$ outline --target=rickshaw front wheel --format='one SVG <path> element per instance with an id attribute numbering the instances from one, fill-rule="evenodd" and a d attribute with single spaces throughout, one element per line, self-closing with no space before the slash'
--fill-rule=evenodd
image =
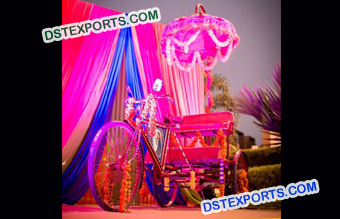
<path id="1" fill-rule="evenodd" d="M 140 187 L 142 181 L 142 177 L 144 165 L 142 148 L 140 144 L 137 148 L 136 141 L 132 141 L 132 137 L 134 136 L 134 130 L 126 123 L 118 121 L 111 121 L 98 130 L 90 148 L 88 160 L 88 174 L 89 186 L 96 202 L 101 208 L 107 211 L 118 211 L 120 204 L 119 200 L 120 200 L 124 174 L 127 179 L 124 185 L 131 184 L 129 195 L 125 202 L 125 208 L 127 208 L 132 202 L 136 193 Z M 134 157 L 131 161 L 130 171 L 127 171 L 128 166 L 126 162 Z"/>

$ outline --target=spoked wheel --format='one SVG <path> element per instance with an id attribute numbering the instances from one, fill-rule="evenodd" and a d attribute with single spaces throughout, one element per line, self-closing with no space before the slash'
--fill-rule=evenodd
<path id="1" fill-rule="evenodd" d="M 134 157 L 131 161 L 131 171 L 129 172 L 131 177 L 131 192 L 126 204 L 126 208 L 130 205 L 142 181 L 143 167 L 144 163 L 141 145 L 137 147 L 136 141 L 132 141 L 134 132 L 125 122 L 115 122 L 106 123 L 97 133 L 93 141 L 89 152 L 88 163 L 88 176 L 90 189 L 97 203 L 106 211 L 118 211 L 120 203 L 119 204 L 121 186 L 124 173 L 123 172 L 124 164 L 133 157 Z"/>
<path id="2" fill-rule="evenodd" d="M 168 188 L 168 192 L 164 190 L 165 187 L 164 182 L 164 178 L 159 177 L 157 173 L 157 171 L 153 171 L 153 175 L 152 186 L 153 184 L 154 197 L 157 202 L 159 206 L 164 207 L 171 207 L 173 204 L 175 200 L 177 193 L 178 188 L 178 184 L 170 180 Z"/>
<path id="3" fill-rule="evenodd" d="M 248 174 L 248 166 L 246 158 L 243 152 L 241 152 L 239 158 L 235 164 L 234 163 L 233 174 L 233 179 L 232 190 L 233 194 L 237 194 L 249 191 Z"/>

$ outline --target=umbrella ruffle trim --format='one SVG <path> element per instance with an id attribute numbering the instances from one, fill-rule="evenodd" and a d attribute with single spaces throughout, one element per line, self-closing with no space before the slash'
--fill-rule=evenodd
<path id="1" fill-rule="evenodd" d="M 230 44 L 232 38 L 230 37 L 224 42 L 217 41 L 217 38 L 215 41 L 213 37 L 212 38 L 216 45 L 217 51 L 213 60 L 210 64 L 211 65 L 205 65 L 202 59 L 201 60 L 201 55 L 199 51 L 194 51 L 194 55 L 192 61 L 185 66 L 182 65 L 179 61 L 175 53 L 175 49 L 174 45 L 170 45 L 170 39 L 167 39 L 166 43 L 166 47 L 167 61 L 169 65 L 173 65 L 173 61 L 179 69 L 183 71 L 190 71 L 194 66 L 196 62 L 199 64 L 202 69 L 206 70 L 210 70 L 214 68 L 219 58 L 221 62 L 226 62 L 229 58 L 229 57 L 233 50 L 231 45 Z M 224 57 L 222 54 L 220 45 L 224 45 L 228 46 L 228 49 L 226 54 Z M 191 43 L 187 44 L 188 40 L 185 44 L 186 45 L 191 45 L 189 44 Z"/>
<path id="2" fill-rule="evenodd" d="M 212 70 L 217 63 L 219 58 L 221 62 L 225 62 L 228 60 L 231 53 L 233 49 L 231 42 L 233 42 L 233 36 L 228 36 L 227 40 L 223 42 L 219 41 L 215 35 L 212 30 L 207 30 L 209 35 L 216 45 L 217 50 L 214 58 L 210 65 L 205 65 L 202 59 L 199 51 L 194 51 L 194 55 L 192 61 L 185 66 L 182 65 L 178 59 L 175 53 L 175 46 L 171 44 L 171 40 L 177 45 L 184 48 L 184 52 L 187 54 L 189 50 L 189 45 L 196 39 L 200 32 L 199 30 L 190 37 L 188 41 L 182 42 L 175 38 L 167 39 L 166 42 L 166 54 L 168 65 L 172 65 L 174 61 L 176 65 L 181 71 L 190 71 L 194 66 L 196 62 L 199 64 L 202 69 L 207 70 Z M 227 50 L 226 55 L 222 55 L 221 48 L 229 46 Z M 238 35 L 236 40 L 239 41 L 239 37 Z"/>

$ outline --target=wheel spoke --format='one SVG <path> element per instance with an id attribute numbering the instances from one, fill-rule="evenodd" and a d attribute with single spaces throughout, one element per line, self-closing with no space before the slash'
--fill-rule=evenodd
<path id="1" fill-rule="evenodd" d="M 111 140 L 113 139 L 110 133 L 110 130 L 108 131 L 109 139 L 106 140 L 108 141 L 110 145 L 111 146 L 106 148 L 110 148 L 110 153 L 108 154 L 109 158 L 109 162 L 111 162 L 110 158 L 112 157 L 110 156 L 113 151 L 114 153 L 112 144 Z M 117 160 L 117 157 L 115 153 L 114 155 Z"/>
<path id="2" fill-rule="evenodd" d="M 115 155 L 115 158 L 118 159 L 118 158 L 117 154 L 116 154 L 114 149 L 117 143 L 116 139 L 117 137 L 118 136 L 114 135 L 114 138 L 111 139 L 115 139 L 114 145 L 111 144 L 111 149 Z M 113 136 L 113 133 L 111 133 L 112 131 L 112 129 L 110 129 L 110 132 Z"/>

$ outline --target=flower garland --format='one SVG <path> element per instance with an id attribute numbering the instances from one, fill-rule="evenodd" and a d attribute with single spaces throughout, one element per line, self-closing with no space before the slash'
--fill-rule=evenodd
<path id="1" fill-rule="evenodd" d="M 201 31 L 202 30 L 198 30 L 195 34 L 192 35 L 188 41 L 184 42 L 182 42 L 175 38 L 172 38 L 172 39 L 178 46 L 183 47 L 184 47 L 184 52 L 187 54 L 189 50 L 189 46 L 192 42 L 196 40 L 197 37 Z"/>
<path id="2" fill-rule="evenodd" d="M 187 67 L 182 66 L 175 53 L 176 47 L 171 44 L 171 40 L 178 46 L 183 48 L 186 55 L 189 51 L 189 45 L 194 41 L 195 41 L 198 36 L 201 32 L 201 29 L 191 36 L 189 40 L 185 42 L 182 42 L 177 39 L 173 37 L 166 39 L 166 45 L 165 52 L 168 64 L 172 65 L 174 61 L 176 65 L 181 71 L 189 71 L 193 68 L 195 63 L 197 62 L 203 70 L 208 71 L 214 68 L 219 58 L 221 62 L 226 62 L 229 58 L 232 51 L 237 45 L 240 39 L 237 34 L 232 33 L 232 31 L 228 31 L 228 36 L 226 41 L 222 42 L 218 40 L 213 31 L 210 29 L 206 31 L 210 37 L 214 42 L 216 46 L 216 53 L 212 62 L 209 63 L 209 65 L 204 65 L 201 55 L 199 51 L 193 51 L 193 55 L 192 62 L 188 63 Z M 222 55 L 221 48 L 223 47 L 228 47 L 227 51 L 225 56 Z"/>
<path id="3" fill-rule="evenodd" d="M 170 140 L 170 147 L 172 148 L 179 147 L 178 142 L 177 143 L 176 138 L 172 132 L 171 131 Z"/>
<path id="4" fill-rule="evenodd" d="M 155 99 L 153 98 L 152 98 L 148 101 L 150 101 L 150 105 L 149 114 L 150 115 L 149 120 L 148 128 L 149 134 L 152 138 L 153 137 L 156 135 L 156 127 L 155 122 L 156 118 L 155 120 L 156 110 L 157 104 Z"/>
<path id="5" fill-rule="evenodd" d="M 197 61 L 200 67 L 204 70 L 212 70 L 217 63 L 219 57 L 221 61 L 224 60 L 226 60 L 222 62 L 227 62 L 225 61 L 229 58 L 228 54 L 225 56 L 221 55 L 221 54 L 220 50 L 217 51 L 213 61 L 209 66 L 204 64 L 200 54 L 198 51 L 195 51 L 193 57 L 192 61 L 189 63 L 187 63 L 187 67 L 182 66 L 180 63 L 180 62 L 175 54 L 175 47 L 172 45 L 169 50 L 168 53 L 172 54 L 172 56 L 169 56 L 168 60 L 170 60 L 169 66 L 170 65 L 172 65 L 172 58 L 178 68 L 183 71 L 190 71 L 194 66 L 196 62 Z"/>
<path id="6" fill-rule="evenodd" d="M 219 41 L 213 32 L 213 30 L 209 29 L 211 30 L 207 30 L 208 34 L 215 43 L 216 45 L 220 47 L 224 47 L 228 46 L 230 42 L 233 38 L 232 37 L 233 33 L 229 32 L 228 33 L 228 37 L 226 41 L 224 42 Z"/>
<path id="7" fill-rule="evenodd" d="M 114 173 L 113 171 L 114 165 L 110 165 L 107 170 L 105 176 L 105 180 L 103 189 L 104 191 L 104 196 L 103 200 L 105 204 L 109 206 L 113 206 L 113 199 L 112 201 L 113 193 L 113 174 Z"/>
<path id="8" fill-rule="evenodd" d="M 204 88 L 205 94 L 206 92 L 207 100 L 207 105 L 205 109 L 206 113 L 210 113 L 210 111 L 212 108 L 214 104 L 214 98 L 212 93 L 210 89 L 212 83 L 213 77 L 210 71 L 208 70 L 204 71 L 205 74 L 207 79 L 206 84 Z M 208 61 L 209 63 L 209 60 Z"/>
<path id="9" fill-rule="evenodd" d="M 226 160 L 226 140 L 225 142 L 226 137 L 222 129 L 220 129 L 217 134 L 217 135 L 216 139 L 214 143 L 215 145 L 217 138 L 220 145 L 220 149 L 221 153 L 223 159 Z M 219 188 L 220 192 L 220 197 L 224 196 L 225 188 L 225 184 L 223 183 L 224 184 L 220 184 Z"/>
<path id="10" fill-rule="evenodd" d="M 221 154 L 223 159 L 226 160 L 226 143 L 225 139 L 226 141 L 226 136 L 223 131 L 224 130 L 220 129 L 217 134 L 217 138 L 215 139 L 218 139 L 220 147 Z"/>
<path id="11" fill-rule="evenodd" d="M 250 191 L 248 189 L 248 184 L 247 173 L 243 168 L 238 175 L 237 177 L 238 187 L 238 192 L 241 193 Z"/>
<path id="12" fill-rule="evenodd" d="M 126 119 L 130 118 L 134 109 L 134 105 L 136 101 L 135 97 L 127 97 L 125 100 L 125 119 Z"/>
<path id="13" fill-rule="evenodd" d="M 209 145 L 205 144 L 205 143 L 201 134 L 197 129 L 196 134 L 196 135 L 194 139 L 190 144 L 191 145 L 185 146 L 188 147 L 194 147 L 196 144 L 199 139 L 200 141 L 200 143 L 204 146 L 202 147 L 206 147 Z M 176 138 L 173 133 L 171 133 L 170 140 L 171 149 L 172 148 L 179 147 L 179 145 L 176 139 Z"/>
<path id="14" fill-rule="evenodd" d="M 191 144 L 186 147 L 194 147 L 196 145 L 197 141 L 201 139 L 202 137 L 200 132 L 198 131 L 196 131 L 196 135 L 194 139 L 191 143 Z"/>
<path id="15" fill-rule="evenodd" d="M 142 120 L 146 118 L 149 110 L 150 108 L 150 102 L 151 96 L 149 96 L 153 94 L 149 94 L 147 98 L 146 99 L 144 107 L 142 112 L 140 116 Z M 138 117 L 136 120 L 136 124 L 138 125 L 139 124 L 141 120 Z"/>
<path id="16" fill-rule="evenodd" d="M 127 208 L 127 202 L 128 202 L 131 195 L 131 176 L 129 172 L 131 171 L 131 163 L 127 162 L 122 165 L 123 173 L 122 185 L 121 186 L 119 203 L 120 203 L 119 207 L 119 211 L 121 212 L 125 212 L 130 213 L 130 212 Z"/>
<path id="17" fill-rule="evenodd" d="M 141 119 L 143 120 L 148 117 L 146 116 L 149 114 L 148 132 L 151 137 L 154 137 L 156 133 L 156 126 L 155 121 L 156 109 L 157 105 L 153 95 L 151 94 L 149 94 L 146 99 L 144 107 L 142 112 L 141 114 L 141 118 L 142 119 L 136 118 L 136 127 L 141 121 Z"/>
<path id="18" fill-rule="evenodd" d="M 223 197 L 224 196 L 225 188 L 225 184 L 224 183 L 219 185 L 220 197 Z"/>

